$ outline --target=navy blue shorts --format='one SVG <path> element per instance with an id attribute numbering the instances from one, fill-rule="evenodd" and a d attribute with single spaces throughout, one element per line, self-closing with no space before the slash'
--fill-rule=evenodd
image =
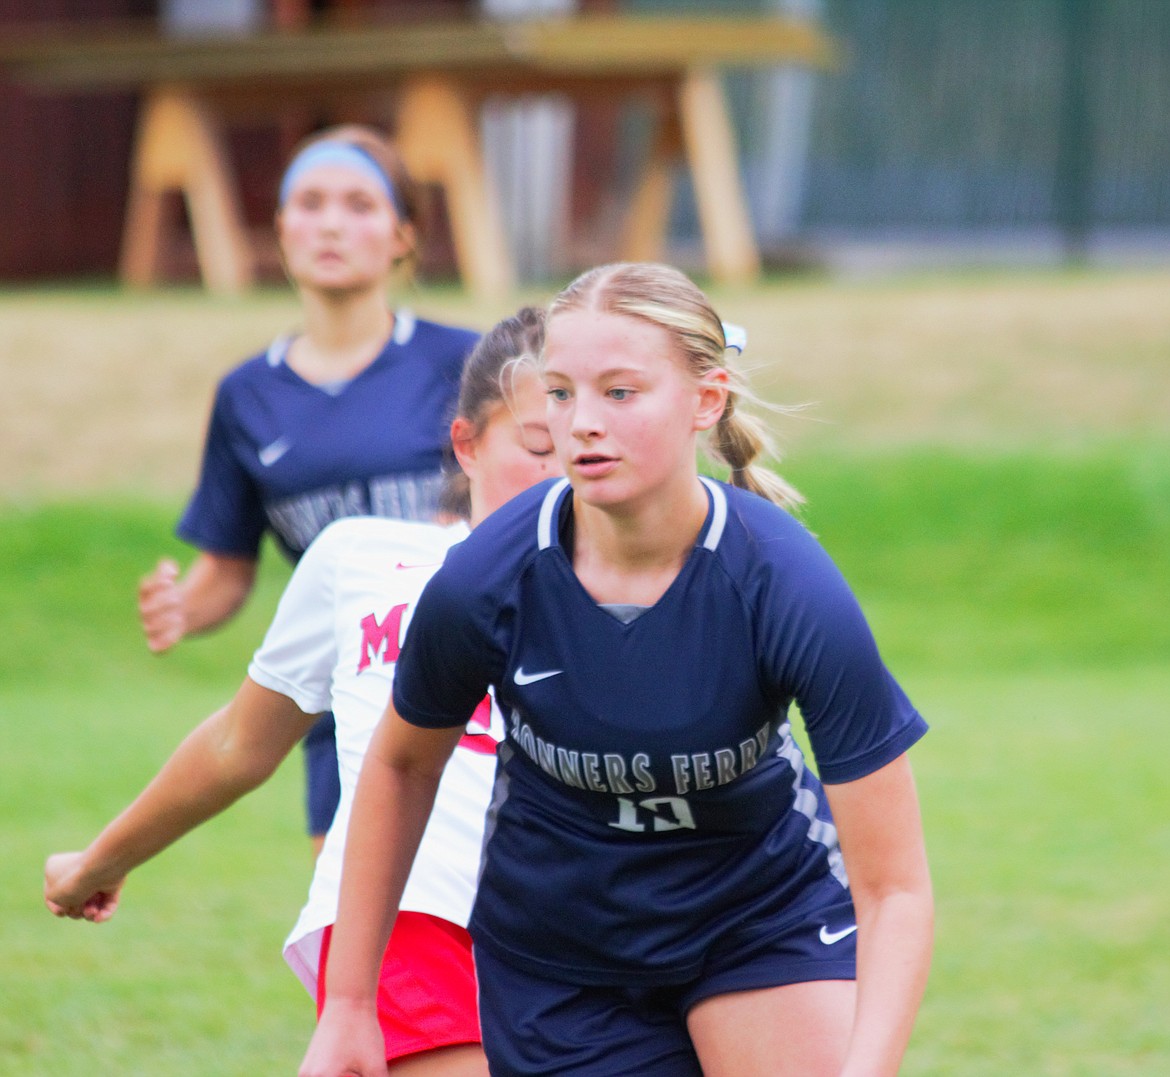
<path id="1" fill-rule="evenodd" d="M 547 1074 L 598 1077 L 635 1073 L 641 1077 L 701 1077 L 702 1072 L 686 1027 L 686 1015 L 697 1002 L 717 995 L 802 982 L 856 979 L 856 929 L 851 896 L 828 876 L 806 891 L 801 912 L 775 925 L 757 925 L 720 940 L 707 954 L 703 974 L 690 982 L 652 987 L 584 986 L 546 979 L 516 968 L 482 946 L 475 947 L 483 1042 L 493 1077 Z"/>
<path id="2" fill-rule="evenodd" d="M 302 743 L 305 763 L 306 779 L 305 801 L 308 833 L 313 836 L 323 836 L 328 830 L 335 815 L 340 796 L 340 787 L 334 718 L 330 712 L 321 716 L 305 736 Z"/>

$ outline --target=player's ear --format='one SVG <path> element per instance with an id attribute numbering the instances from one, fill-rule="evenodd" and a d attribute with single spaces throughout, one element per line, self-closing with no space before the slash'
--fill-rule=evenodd
<path id="1" fill-rule="evenodd" d="M 470 476 L 475 465 L 478 438 L 475 426 L 469 419 L 459 416 L 454 419 L 451 425 L 451 439 L 453 451 L 462 470 Z"/>
<path id="2" fill-rule="evenodd" d="M 418 254 L 418 233 L 413 223 L 400 219 L 396 223 L 392 241 L 391 256 L 391 264 L 395 266 Z"/>
<path id="3" fill-rule="evenodd" d="M 720 366 L 706 372 L 698 383 L 698 396 L 695 420 L 695 431 L 705 431 L 716 425 L 725 410 L 730 389 L 728 371 Z"/>

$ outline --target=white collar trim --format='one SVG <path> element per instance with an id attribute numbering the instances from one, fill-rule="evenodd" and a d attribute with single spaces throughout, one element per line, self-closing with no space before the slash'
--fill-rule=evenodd
<path id="1" fill-rule="evenodd" d="M 266 361 L 270 367 L 276 367 L 284 363 L 294 334 L 286 334 L 278 337 L 271 343 L 266 353 Z"/>
<path id="2" fill-rule="evenodd" d="M 554 545 L 554 527 L 557 507 L 566 488 L 569 484 L 568 479 L 562 478 L 549 489 L 542 503 L 538 521 L 538 548 L 544 550 Z"/>
<path id="3" fill-rule="evenodd" d="M 705 548 L 712 551 L 716 549 L 725 528 L 728 510 L 725 491 L 718 484 L 704 476 L 700 476 L 700 480 L 708 490 L 712 500 L 712 521 L 702 545 Z"/>
<path id="4" fill-rule="evenodd" d="M 407 309 L 395 311 L 391 340 L 398 345 L 405 345 L 412 339 L 417 325 L 417 319 L 413 312 Z M 271 342 L 266 352 L 265 358 L 270 367 L 276 367 L 285 362 L 290 345 L 296 334 L 282 334 Z"/>
<path id="5" fill-rule="evenodd" d="M 395 344 L 404 345 L 410 341 L 414 334 L 418 322 L 413 312 L 407 309 L 403 309 L 394 312 L 394 323 L 391 338 Z"/>
<path id="6" fill-rule="evenodd" d="M 700 480 L 709 492 L 712 503 L 712 520 L 702 544 L 703 548 L 714 551 L 718 545 L 726 526 L 728 507 L 725 493 L 718 483 L 700 475 Z M 544 550 L 555 544 L 553 530 L 557 507 L 568 484 L 568 479 L 562 478 L 549 489 L 542 503 L 538 520 L 538 548 Z"/>

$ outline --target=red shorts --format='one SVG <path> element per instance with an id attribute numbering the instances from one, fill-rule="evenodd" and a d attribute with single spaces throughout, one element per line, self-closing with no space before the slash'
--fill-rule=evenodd
<path id="1" fill-rule="evenodd" d="M 426 913 L 405 911 L 399 913 L 382 963 L 378 997 L 378 1014 L 385 1041 L 387 1062 L 423 1051 L 465 1043 L 480 1043 L 476 982 L 471 939 L 465 928 Z M 319 1017 L 326 998 L 326 974 L 332 927 L 326 927 L 322 938 L 318 983 L 317 1009 Z"/>

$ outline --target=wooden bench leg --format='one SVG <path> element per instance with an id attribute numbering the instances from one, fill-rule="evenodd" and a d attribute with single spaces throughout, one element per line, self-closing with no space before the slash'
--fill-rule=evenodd
<path id="1" fill-rule="evenodd" d="M 672 196 L 672 166 L 681 159 L 682 138 L 677 111 L 669 107 L 657 120 L 648 156 L 630 202 L 623 229 L 620 256 L 624 261 L 660 261 L 664 256 Z"/>
<path id="2" fill-rule="evenodd" d="M 721 81 L 714 71 L 691 71 L 686 74 L 679 89 L 679 113 L 686 153 L 692 177 L 709 272 L 720 283 L 747 283 L 757 279 L 760 271 L 760 260 L 740 179 L 737 146 Z"/>
<path id="3" fill-rule="evenodd" d="M 136 177 L 132 167 L 130 186 L 124 219 L 119 271 L 120 280 L 125 284 L 136 287 L 149 287 L 157 282 L 161 269 L 160 263 L 164 241 L 164 191 L 149 188 Z"/>
<path id="4" fill-rule="evenodd" d="M 163 196 L 169 191 L 179 191 L 185 196 L 198 263 L 205 286 L 213 292 L 231 294 L 242 292 L 254 283 L 253 259 L 219 124 L 206 104 L 179 88 L 162 88 L 151 92 L 142 105 L 130 173 L 130 188 L 124 225 L 120 270 L 121 279 L 130 285 L 147 286 L 157 283 L 162 251 L 168 239 L 163 211 Z"/>
<path id="5" fill-rule="evenodd" d="M 417 180 L 438 183 L 445 191 L 457 264 L 463 284 L 480 297 L 497 298 L 508 295 L 515 286 L 515 273 L 502 226 L 498 203 L 485 169 L 477 129 L 466 97 L 449 78 L 427 77 L 411 81 L 403 90 L 397 110 L 396 139 L 405 163 Z"/>

